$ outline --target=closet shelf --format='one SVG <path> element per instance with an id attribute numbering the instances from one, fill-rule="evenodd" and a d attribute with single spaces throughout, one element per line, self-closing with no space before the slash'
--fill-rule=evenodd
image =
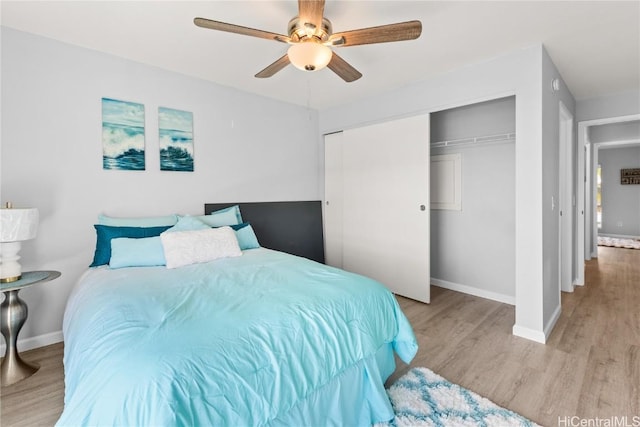
<path id="1" fill-rule="evenodd" d="M 454 140 L 440 141 L 434 142 L 430 144 L 432 148 L 453 147 L 476 144 L 495 143 L 510 142 L 515 141 L 516 133 L 505 133 L 507 134 L 502 134 L 468 138 Z"/>

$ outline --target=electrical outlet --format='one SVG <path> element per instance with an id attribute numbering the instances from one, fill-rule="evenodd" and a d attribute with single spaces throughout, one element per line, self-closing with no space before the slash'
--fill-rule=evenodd
<path id="1" fill-rule="evenodd" d="M 617 223 L 617 227 L 621 227 L 623 226 L 623 222 L 622 221 L 618 221 Z"/>

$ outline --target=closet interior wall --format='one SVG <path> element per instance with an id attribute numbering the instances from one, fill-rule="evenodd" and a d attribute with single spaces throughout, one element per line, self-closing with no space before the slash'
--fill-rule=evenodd
<path id="1" fill-rule="evenodd" d="M 459 154 L 461 159 L 461 210 L 431 209 L 430 227 L 431 265 L 431 284 L 515 305 L 515 139 L 515 95 L 485 102 L 432 113 L 430 133 L 432 163 L 436 155 Z M 432 195 L 436 185 L 442 185 L 442 177 L 431 175 Z"/>

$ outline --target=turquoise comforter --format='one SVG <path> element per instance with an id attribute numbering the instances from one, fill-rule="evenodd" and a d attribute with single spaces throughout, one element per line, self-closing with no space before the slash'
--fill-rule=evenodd
<path id="1" fill-rule="evenodd" d="M 383 387 L 384 381 L 394 368 L 392 349 L 407 363 L 415 356 L 417 345 L 412 329 L 393 296 L 384 286 L 370 279 L 287 254 L 261 248 L 245 251 L 242 256 L 174 269 L 151 267 L 117 269 L 101 268 L 91 269 L 82 277 L 69 300 L 64 320 L 65 407 L 57 425 L 66 426 L 97 425 L 152 426 L 190 425 L 199 426 L 370 424 L 392 418 L 393 414 Z"/>

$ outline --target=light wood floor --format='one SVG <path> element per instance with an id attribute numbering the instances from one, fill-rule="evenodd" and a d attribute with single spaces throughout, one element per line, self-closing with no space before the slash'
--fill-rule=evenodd
<path id="1" fill-rule="evenodd" d="M 511 330 L 514 323 L 514 308 L 508 305 L 436 287 L 432 287 L 432 304 L 426 305 L 398 296 L 399 302 L 413 326 L 420 343 L 419 353 L 409 367 L 400 363 L 390 382 L 414 366 L 425 366 L 439 374 L 545 426 L 571 425 L 561 420 L 576 416 L 583 420 L 626 416 L 630 426 L 636 416 L 640 417 L 640 250 L 599 248 L 599 258 L 587 263 L 586 286 L 577 288 L 573 294 L 562 294 L 562 314 L 547 344 L 543 345 L 513 336 Z M 24 359 L 40 363 L 41 367 L 35 376 L 1 390 L 0 423 L 3 427 L 16 426 L 54 425 L 63 407 L 63 391 L 62 343 L 22 353 Z"/>

